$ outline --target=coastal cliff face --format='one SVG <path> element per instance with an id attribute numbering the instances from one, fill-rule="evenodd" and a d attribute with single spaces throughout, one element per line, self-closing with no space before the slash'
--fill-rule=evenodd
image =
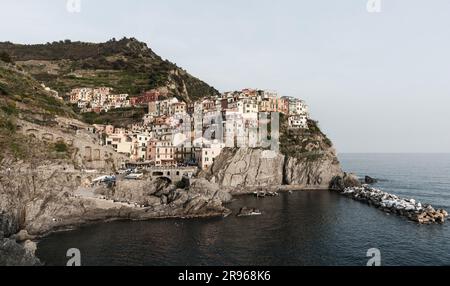
<path id="1" fill-rule="evenodd" d="M 331 156 L 325 156 L 314 160 L 302 159 L 291 157 L 286 158 L 284 166 L 284 182 L 288 185 L 294 185 L 301 189 L 322 189 L 324 190 L 329 188 L 330 184 L 336 176 L 340 176 L 342 172 L 341 169 L 340 164 L 336 162 L 336 158 Z"/>
<path id="2" fill-rule="evenodd" d="M 261 149 L 243 148 L 238 148 L 234 149 L 224 149 L 219 157 L 215 161 L 212 167 L 208 172 L 201 175 L 213 182 L 225 187 L 237 188 L 238 187 L 258 187 L 274 185 L 281 185 L 283 181 L 283 175 L 284 155 L 278 154 L 271 158 L 270 154 Z"/>
<path id="3" fill-rule="evenodd" d="M 274 158 L 267 158 L 263 155 L 266 151 L 259 149 L 241 148 L 239 149 L 225 149 L 220 156 L 216 159 L 216 163 L 206 172 L 200 175 L 201 176 L 234 192 L 245 193 L 252 192 L 258 189 L 285 186 L 291 186 L 300 189 L 316 189 L 327 190 L 335 178 L 342 175 L 340 164 L 337 161 L 335 156 L 327 154 L 314 159 L 290 157 L 278 153 Z"/>
<path id="4" fill-rule="evenodd" d="M 87 185 L 82 182 L 91 180 L 86 175 L 75 170 L 70 170 L 70 165 L 58 164 L 54 162 L 42 161 L 40 165 L 33 165 L 23 162 L 10 163 L 11 168 L 10 172 L 0 172 L 0 265 L 40 265 L 39 261 L 34 255 L 37 246 L 30 240 L 36 236 L 45 235 L 53 231 L 76 227 L 90 223 L 121 219 L 134 220 L 141 220 L 158 218 L 203 217 L 226 215 L 230 212 L 222 205 L 231 199 L 230 194 L 222 191 L 215 185 L 203 180 L 194 180 L 188 190 L 179 189 L 171 184 L 149 180 L 141 181 L 122 181 L 115 187 L 97 190 L 97 194 Z M 80 195 L 80 191 L 90 190 L 89 195 Z M 98 194 L 103 194 L 105 198 L 99 198 Z M 24 237 L 19 233 L 26 233 Z"/>
<path id="5" fill-rule="evenodd" d="M 10 171 L 0 173 L 0 208 L 3 213 L 1 227 L 6 237 L 16 233 L 20 230 L 25 229 L 30 233 L 37 234 L 41 234 L 59 227 L 63 223 L 67 224 L 70 221 L 74 221 L 75 217 L 82 219 L 89 207 L 89 203 L 77 199 L 73 196 L 73 192 L 81 183 L 81 173 L 66 171 L 62 171 L 65 167 L 69 170 L 68 165 L 60 164 L 54 162 L 44 161 L 38 165 L 22 162 L 10 163 Z"/>
<path id="6" fill-rule="evenodd" d="M 296 189 L 329 189 L 332 182 L 344 175 L 331 142 L 319 129 L 316 122 L 310 121 L 308 130 L 292 129 L 288 128 L 285 118 L 281 118 L 280 141 L 280 153 L 276 154 L 269 150 L 246 148 L 225 149 L 215 161 L 212 167 L 199 175 L 215 183 L 216 183 L 234 193 L 248 193 L 263 188 L 278 188 L 282 186 L 289 186 Z"/>
<path id="7" fill-rule="evenodd" d="M 222 191 L 219 187 L 204 180 L 193 180 L 189 190 L 178 188 L 168 182 L 148 179 L 141 181 L 119 181 L 117 186 L 93 189 L 88 185 L 82 183 L 89 180 L 86 174 L 75 171 L 61 171 L 65 166 L 48 162 L 42 162 L 42 165 L 31 167 L 25 163 L 19 168 L 13 165 L 9 173 L 0 173 L 0 231 L 3 237 L 9 237 L 24 229 L 31 235 L 43 235 L 49 232 L 69 227 L 82 225 L 91 222 L 124 219 L 139 220 L 153 218 L 182 217 L 200 217 L 224 215 L 229 211 L 222 205 L 231 199 L 230 194 Z"/>
<path id="8" fill-rule="evenodd" d="M 177 217 L 202 217 L 226 215 L 229 211 L 222 204 L 231 200 L 231 195 L 218 188 L 218 186 L 203 179 L 193 179 L 188 189 L 179 188 L 168 181 L 164 179 L 156 178 L 158 179 L 145 178 L 144 180 L 136 181 L 118 181 L 116 186 L 108 187 L 101 187 L 96 190 L 96 194 L 100 194 L 111 200 L 120 203 L 137 205 L 138 207 L 128 218 L 139 220 L 139 219 Z"/>
<path id="9" fill-rule="evenodd" d="M 35 256 L 36 245 L 29 240 L 21 244 L 18 243 L 13 239 L 2 238 L 0 235 L 0 266 L 40 266 L 41 262 Z"/>

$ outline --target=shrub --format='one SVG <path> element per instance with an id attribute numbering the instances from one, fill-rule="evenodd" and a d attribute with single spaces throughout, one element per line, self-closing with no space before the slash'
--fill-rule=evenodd
<path id="1" fill-rule="evenodd" d="M 55 151 L 59 152 L 60 153 L 64 153 L 68 151 L 68 146 L 63 142 L 57 142 L 54 147 Z"/>
<path id="2" fill-rule="evenodd" d="M 187 187 L 185 182 L 183 181 L 178 181 L 175 185 L 177 189 L 185 189 Z"/>
<path id="3" fill-rule="evenodd" d="M 0 52 L 0 60 L 5 62 L 8 63 L 13 63 L 13 61 L 11 57 L 8 53 L 3 51 L 4 52 Z"/>
<path id="4" fill-rule="evenodd" d="M 17 128 L 15 124 L 12 120 L 8 119 L 5 119 L 1 118 L 0 121 L 0 129 L 3 129 L 9 132 L 10 133 L 15 133 Z"/>
<path id="5" fill-rule="evenodd" d="M 1 109 L 8 115 L 13 115 L 18 113 L 17 109 L 16 108 L 14 103 L 7 103 L 7 105 L 3 106 L 1 106 Z"/>
<path id="6" fill-rule="evenodd" d="M 325 137 L 324 140 L 324 142 L 327 146 L 332 147 L 333 145 L 332 141 L 327 137 Z"/>

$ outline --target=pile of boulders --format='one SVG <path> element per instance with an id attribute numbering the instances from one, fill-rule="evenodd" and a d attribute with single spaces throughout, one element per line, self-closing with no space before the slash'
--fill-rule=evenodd
<path id="1" fill-rule="evenodd" d="M 360 201 L 367 203 L 380 209 L 387 213 L 395 214 L 406 217 L 413 221 L 423 224 L 440 223 L 444 223 L 447 219 L 448 215 L 447 211 L 440 209 L 436 210 L 430 205 L 423 205 L 419 202 L 417 202 L 413 199 L 404 199 L 392 194 L 387 193 L 375 188 L 365 185 L 359 187 L 353 187 L 344 189 L 341 193 L 354 199 Z"/>

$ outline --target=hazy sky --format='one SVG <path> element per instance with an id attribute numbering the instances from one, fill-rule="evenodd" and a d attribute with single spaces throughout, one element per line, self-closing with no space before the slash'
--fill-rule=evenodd
<path id="1" fill-rule="evenodd" d="M 366 8 L 367 0 L 327 0 L 293 1 L 235 0 L 122 0 L 81 0 L 81 13 L 68 13 L 65 0 L 0 0 L 0 40 L 21 43 L 41 43 L 65 39 L 100 42 L 111 38 L 134 37 L 146 42 L 156 53 L 172 61 L 222 91 L 251 87 L 275 90 L 282 94 L 304 98 L 309 103 L 313 116 L 334 142 L 339 152 L 450 152 L 450 0 L 381 0 L 381 13 L 369 13 Z"/>

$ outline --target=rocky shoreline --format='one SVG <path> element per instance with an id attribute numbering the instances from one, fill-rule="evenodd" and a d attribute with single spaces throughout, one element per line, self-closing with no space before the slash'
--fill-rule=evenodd
<path id="1" fill-rule="evenodd" d="M 15 266 L 38 266 L 42 265 L 41 261 L 34 255 L 37 249 L 37 244 L 33 241 L 36 237 L 31 236 L 24 230 L 8 238 L 4 237 L 4 233 L 0 232 L 0 265 Z"/>
<path id="2" fill-rule="evenodd" d="M 412 221 L 422 224 L 445 223 L 448 217 L 448 212 L 442 209 L 437 209 L 437 210 L 430 205 L 425 205 L 412 199 L 405 199 L 400 197 L 380 190 L 367 185 L 363 185 L 360 187 L 350 187 L 343 189 L 340 193 L 355 200 L 364 202 L 381 210 L 387 213 L 395 214 L 407 218 Z"/>

